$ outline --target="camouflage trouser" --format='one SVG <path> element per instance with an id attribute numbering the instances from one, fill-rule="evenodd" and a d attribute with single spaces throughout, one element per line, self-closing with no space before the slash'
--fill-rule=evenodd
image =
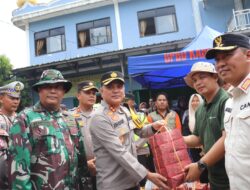
<path id="1" fill-rule="evenodd" d="M 0 149 L 0 190 L 7 190 L 8 188 L 8 175 L 7 170 L 8 172 L 7 167 L 7 155 L 6 151 L 1 151 Z"/>

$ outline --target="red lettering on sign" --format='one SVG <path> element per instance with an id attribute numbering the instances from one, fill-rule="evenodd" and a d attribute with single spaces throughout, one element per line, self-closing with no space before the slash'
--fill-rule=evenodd
<path id="1" fill-rule="evenodd" d="M 165 63 L 169 63 L 173 61 L 173 53 L 167 53 L 165 54 L 164 55 L 164 59 Z"/>

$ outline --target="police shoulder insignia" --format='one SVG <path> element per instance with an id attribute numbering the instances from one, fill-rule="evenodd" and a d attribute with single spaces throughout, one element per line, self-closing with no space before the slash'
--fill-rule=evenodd
<path id="1" fill-rule="evenodd" d="M 9 136 L 7 132 L 3 129 L 0 129 L 0 136 Z"/>
<path id="2" fill-rule="evenodd" d="M 241 87 L 243 90 L 247 90 L 249 88 L 250 84 L 250 78 L 247 78 L 243 83 L 241 86 Z"/>
<path id="3" fill-rule="evenodd" d="M 71 115 L 73 115 L 73 117 L 78 118 L 80 117 L 80 114 L 79 113 L 75 113 Z"/>

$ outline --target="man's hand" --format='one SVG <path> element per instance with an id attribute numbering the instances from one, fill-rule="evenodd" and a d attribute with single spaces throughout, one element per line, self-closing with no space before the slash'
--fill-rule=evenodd
<path id="1" fill-rule="evenodd" d="M 198 164 L 196 163 L 192 163 L 185 167 L 185 169 L 184 169 L 187 174 L 186 173 L 186 177 L 185 180 L 189 182 L 197 180 L 199 180 L 199 178 L 202 172 L 198 167 Z"/>
<path id="2" fill-rule="evenodd" d="M 165 121 L 163 120 L 159 120 L 157 121 L 152 123 L 152 127 L 157 131 L 162 128 L 165 124 Z"/>
<path id="3" fill-rule="evenodd" d="M 165 190 L 170 190 L 170 188 L 166 185 L 167 179 L 161 175 L 157 173 L 154 173 L 148 172 L 146 178 L 152 182 L 153 183 L 160 188 L 163 188 Z"/>
<path id="4" fill-rule="evenodd" d="M 95 157 L 94 159 L 88 160 L 87 162 L 88 168 L 90 172 L 91 176 L 95 176 L 96 174 Z"/>

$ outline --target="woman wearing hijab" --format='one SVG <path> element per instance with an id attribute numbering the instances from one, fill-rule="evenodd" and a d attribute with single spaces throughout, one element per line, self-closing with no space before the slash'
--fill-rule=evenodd
<path id="1" fill-rule="evenodd" d="M 188 115 L 185 119 L 183 126 L 183 136 L 189 135 L 193 133 L 195 126 L 195 113 L 198 107 L 204 102 L 202 98 L 199 94 L 194 94 L 190 96 L 188 110 Z M 202 148 L 198 147 L 196 148 L 190 148 L 189 150 L 191 158 L 193 162 L 197 162 L 202 157 L 203 153 Z M 208 182 L 207 176 L 207 172 L 204 171 L 201 176 L 200 179 L 201 182 L 206 183 Z"/>

